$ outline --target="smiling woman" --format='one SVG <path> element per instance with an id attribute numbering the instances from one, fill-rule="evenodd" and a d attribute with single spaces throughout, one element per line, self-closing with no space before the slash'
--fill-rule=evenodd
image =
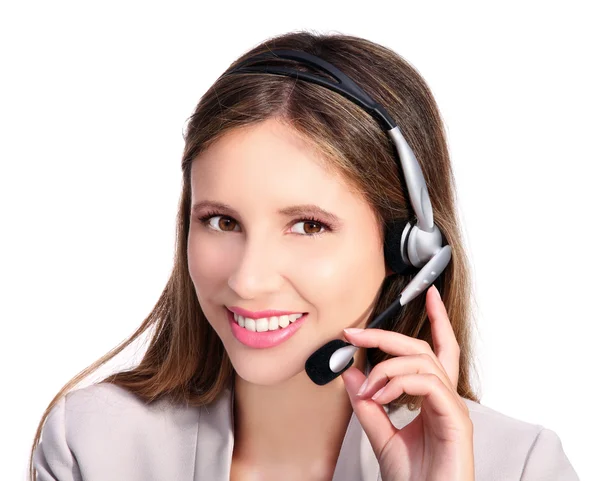
<path id="1" fill-rule="evenodd" d="M 511 418 L 479 404 L 479 397 L 471 383 L 473 360 L 470 272 L 457 215 L 455 185 L 441 118 L 431 92 L 417 70 L 395 52 L 367 40 L 350 36 L 295 32 L 271 38 L 240 57 L 230 67 L 236 67 L 262 53 L 285 48 L 317 55 L 352 77 L 373 98 L 374 104 L 358 104 L 333 89 L 300 80 L 313 67 L 281 58 L 269 60 L 282 72 L 294 67 L 294 77 L 254 71 L 220 76 L 202 97 L 188 123 L 182 162 L 183 185 L 178 214 L 175 261 L 172 275 L 154 309 L 133 336 L 68 382 L 47 407 L 32 445 L 31 474 L 45 480 L 198 480 L 287 479 L 350 481 L 393 481 L 420 479 L 452 481 L 493 480 L 577 480 L 557 435 L 549 429 Z M 396 302 L 415 272 L 392 262 L 384 239 L 398 220 L 413 220 L 416 201 L 430 206 L 441 236 L 453 249 L 447 269 L 430 272 L 437 286 L 425 290 L 376 329 L 363 329 Z M 304 368 L 308 357 L 327 342 L 349 340 L 355 350 L 352 367 L 323 386 L 312 381 Z M 384 105 L 414 153 L 429 195 L 412 195 L 391 141 L 371 113 L 373 105 Z M 140 364 L 83 389 L 69 390 L 149 329 L 153 329 L 150 344 Z"/>

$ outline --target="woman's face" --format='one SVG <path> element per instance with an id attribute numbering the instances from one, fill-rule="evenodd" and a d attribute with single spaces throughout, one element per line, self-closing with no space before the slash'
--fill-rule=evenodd
<path id="1" fill-rule="evenodd" d="M 194 160 L 191 174 L 192 206 L 200 205 L 192 212 L 188 243 L 189 270 L 201 308 L 222 342 L 238 375 L 250 383 L 268 385 L 277 384 L 302 372 L 307 358 L 329 340 L 342 338 L 344 327 L 365 327 L 386 274 L 383 249 L 375 216 L 363 199 L 352 192 L 340 178 L 322 168 L 317 154 L 295 134 L 293 129 L 272 118 L 259 124 L 230 132 Z M 298 321 L 299 329 L 283 342 L 271 347 L 250 347 L 235 337 L 229 317 L 229 307 L 238 307 L 254 312 L 273 309 L 308 314 Z M 291 212 L 293 206 L 309 206 L 331 213 L 331 219 L 307 207 Z M 230 208 L 212 207 L 209 203 L 226 204 Z M 266 333 L 247 332 L 255 336 Z M 198 219 L 208 216 L 205 223 Z"/>

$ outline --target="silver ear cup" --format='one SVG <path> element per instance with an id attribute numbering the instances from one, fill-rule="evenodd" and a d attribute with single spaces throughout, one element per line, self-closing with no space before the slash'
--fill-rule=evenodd
<path id="1" fill-rule="evenodd" d="M 435 256 L 444 245 L 442 234 L 435 223 L 430 233 L 421 229 L 417 226 L 413 226 L 407 233 L 407 238 L 402 237 L 402 253 L 407 255 L 402 261 L 416 267 L 421 268 Z"/>

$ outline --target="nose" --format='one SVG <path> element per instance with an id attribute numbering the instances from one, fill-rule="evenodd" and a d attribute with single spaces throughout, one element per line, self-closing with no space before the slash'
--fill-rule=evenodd
<path id="1" fill-rule="evenodd" d="M 278 262 L 277 247 L 271 245 L 263 238 L 256 238 L 252 241 L 248 239 L 243 248 L 237 266 L 228 279 L 228 286 L 242 299 L 251 299 L 264 297 L 281 289 L 281 285 L 283 280 L 278 270 L 282 264 Z"/>

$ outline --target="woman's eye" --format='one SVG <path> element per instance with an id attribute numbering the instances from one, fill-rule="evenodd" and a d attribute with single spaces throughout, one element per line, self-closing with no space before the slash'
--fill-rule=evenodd
<path id="1" fill-rule="evenodd" d="M 208 224 L 212 229 L 219 230 L 227 232 L 232 231 L 230 228 L 235 221 L 228 217 L 220 215 L 213 215 L 211 216 L 207 216 L 201 219 L 204 224 Z M 217 222 L 211 222 L 215 219 L 218 219 Z"/>
<path id="2" fill-rule="evenodd" d="M 324 232 L 325 228 L 322 224 L 316 221 L 310 220 L 302 220 L 293 225 L 293 227 L 297 225 L 303 226 L 296 232 L 300 234 L 312 236 L 310 235 L 316 235 L 320 234 Z"/>

